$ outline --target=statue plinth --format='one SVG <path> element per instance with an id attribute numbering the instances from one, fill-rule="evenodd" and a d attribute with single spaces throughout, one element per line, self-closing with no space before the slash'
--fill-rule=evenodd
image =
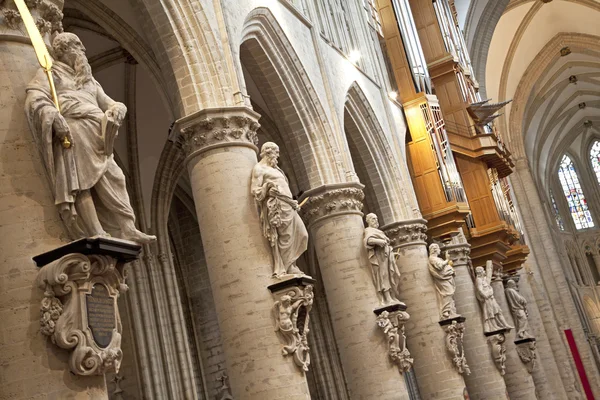
<path id="1" fill-rule="evenodd" d="M 407 307 L 408 306 L 404 303 L 399 301 L 391 304 L 385 305 L 381 307 L 374 309 L 374 313 L 379 316 L 381 314 L 385 311 L 389 313 L 391 313 L 401 311 L 406 311 Z"/>
<path id="2" fill-rule="evenodd" d="M 491 349 L 492 356 L 496 365 L 502 376 L 504 376 L 506 367 L 505 365 L 506 359 L 506 347 L 505 343 L 506 337 L 505 335 L 510 332 L 511 328 L 505 328 L 489 332 L 484 332 Z"/>
<path id="3" fill-rule="evenodd" d="M 535 337 L 529 337 L 513 341 L 516 346 L 517 353 L 522 362 L 526 367 L 530 375 L 535 368 L 537 361 L 537 357 L 536 348 L 537 346 Z"/>
<path id="4" fill-rule="evenodd" d="M 45 293 L 41 303 L 41 333 L 50 337 L 53 343 L 62 348 L 70 351 L 69 365 L 71 372 L 77 375 L 102 375 L 109 372 L 118 372 L 122 360 L 121 341 L 122 328 L 117 303 L 119 295 L 127 290 L 125 264 L 136 259 L 141 251 L 141 246 L 129 241 L 104 237 L 94 237 L 81 239 L 32 258 L 40 268 L 35 284 Z"/>

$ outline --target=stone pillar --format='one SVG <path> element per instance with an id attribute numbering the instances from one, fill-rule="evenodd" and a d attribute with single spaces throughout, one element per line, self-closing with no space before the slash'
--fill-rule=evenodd
<path id="1" fill-rule="evenodd" d="M 270 248 L 263 236 L 256 206 L 250 192 L 251 172 L 257 161 L 256 135 L 258 114 L 246 107 L 228 107 L 203 110 L 178 120 L 174 130 L 182 140 L 200 228 L 208 271 L 216 308 L 231 388 L 235 399 L 277 399 L 302 400 L 310 398 L 305 376 L 289 359 L 283 357 L 281 344 L 275 332 L 275 322 L 272 316 L 274 301 L 267 287 L 275 281 L 271 278 L 272 264 Z"/>
<path id="2" fill-rule="evenodd" d="M 592 254 L 594 264 L 599 275 L 600 275 L 600 255 L 598 254 Z M 598 285 L 600 282 L 594 282 L 594 285 Z"/>
<path id="3" fill-rule="evenodd" d="M 345 183 L 322 186 L 305 192 L 303 198 L 311 197 L 302 209 L 317 255 L 332 321 L 336 340 L 351 399 L 408 400 L 408 395 L 403 378 L 397 366 L 392 363 L 388 351 L 388 345 L 385 336 L 377 325 L 374 311 L 379 305 L 378 297 L 372 281 L 371 268 L 363 243 L 364 224 L 362 218 L 363 186 L 357 183 Z"/>
<path id="4" fill-rule="evenodd" d="M 446 336 L 445 329 L 439 325 L 439 310 L 436 291 L 433 280 L 428 269 L 428 254 L 426 246 L 426 220 L 419 219 L 390 224 L 382 228 L 391 240 L 391 244 L 398 253 L 397 264 L 402 275 L 399 288 L 401 300 L 406 301 L 410 306 L 409 310 L 411 318 L 405 325 L 408 338 L 408 345 L 414 360 L 413 366 L 419 387 L 420 395 L 425 399 L 455 399 L 462 398 L 465 385 L 463 378 L 454 365 L 451 355 L 446 347 Z"/>
<path id="5" fill-rule="evenodd" d="M 0 212 L 0 339 L 0 397 L 15 399 L 37 398 L 41 397 L 103 399 L 108 397 L 103 376 L 84 377 L 65 372 L 66 353 L 55 347 L 48 338 L 40 334 L 40 303 L 45 294 L 34 285 L 38 270 L 32 263 L 33 256 L 65 244 L 60 240 L 66 237 L 63 225 L 56 209 L 41 156 L 35 144 L 23 110 L 26 96 L 25 88 L 40 67 L 20 16 L 12 0 L 4 0 L 0 5 L 0 119 Z M 61 27 L 62 0 L 43 0 L 31 8 L 33 18 L 38 20 L 47 43 L 51 32 Z"/>
<path id="6" fill-rule="evenodd" d="M 445 245 L 443 250 L 448 252 L 454 264 L 456 288 L 455 297 L 457 312 L 467 319 L 464 337 L 464 346 L 467 362 L 470 368 L 471 374 L 463 376 L 471 399 L 506 400 L 507 396 L 506 386 L 502 376 L 493 359 L 490 346 L 484 334 L 481 309 L 475 295 L 475 289 L 473 279 L 471 275 L 469 258 L 470 246 L 462 233 L 452 238 L 452 241 Z"/>
<path id="7" fill-rule="evenodd" d="M 501 278 L 494 277 L 491 284 L 494 291 L 494 297 L 501 308 L 506 321 L 515 328 L 505 334 L 506 358 L 506 370 L 504 378 L 509 396 L 511 400 L 536 400 L 536 391 L 533 379 L 526 367 L 522 362 L 517 352 L 517 347 L 514 342 L 516 338 L 516 326 L 514 322 L 505 296 L 503 283 Z"/>

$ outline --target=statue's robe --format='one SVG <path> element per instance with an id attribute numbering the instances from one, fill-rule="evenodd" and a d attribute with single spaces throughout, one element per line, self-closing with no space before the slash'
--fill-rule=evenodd
<path id="1" fill-rule="evenodd" d="M 392 247 L 388 245 L 384 246 L 379 246 L 374 243 L 379 240 L 389 240 L 384 232 L 379 229 L 371 227 L 366 227 L 364 233 L 364 245 L 367 249 L 368 257 L 372 267 L 373 281 L 378 292 L 390 291 L 391 295 L 398 300 L 398 289 L 400 274 L 399 267 L 398 269 Z"/>
<path id="2" fill-rule="evenodd" d="M 504 329 L 510 328 L 510 327 L 505 320 L 500 307 L 494 297 L 493 290 L 486 277 L 476 277 L 476 297 L 481 303 L 484 322 L 484 333 L 492 332 Z"/>
<path id="3" fill-rule="evenodd" d="M 68 125 L 74 144 L 66 150 L 54 134 L 52 124 L 58 111 L 53 102 L 47 77 L 41 68 L 26 88 L 27 93 L 25 109 L 30 127 L 46 168 L 56 205 L 72 236 L 77 237 L 87 236 L 86 227 L 76 219 L 77 213 L 75 206 L 76 197 L 80 191 L 91 189 L 99 219 L 105 229 L 119 237 L 119 229 L 124 220 L 133 223 L 135 216 L 130 204 L 123 172 L 116 163 L 112 154 L 105 154 L 105 143 L 102 134 L 102 121 L 105 116 L 105 111 L 115 102 L 106 95 L 98 82 L 92 79 L 84 84 L 82 88 L 77 88 L 75 71 L 65 63 L 54 61 L 53 75 L 61 112 Z"/>
<path id="4" fill-rule="evenodd" d="M 434 280 L 434 284 L 437 292 L 441 318 L 450 318 L 456 314 L 455 302 L 453 297 L 455 292 L 454 270 L 447 262 L 436 256 L 432 255 L 429 258 L 429 270 Z"/>
<path id="5" fill-rule="evenodd" d="M 507 302 L 515 321 L 517 330 L 517 336 L 520 338 L 526 338 L 530 336 L 529 331 L 529 326 L 526 305 L 527 307 L 527 301 L 516 289 L 512 288 L 506 288 L 505 291 Z"/>

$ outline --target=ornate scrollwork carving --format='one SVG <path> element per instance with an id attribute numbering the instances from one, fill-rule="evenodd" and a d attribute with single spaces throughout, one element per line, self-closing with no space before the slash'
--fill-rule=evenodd
<path id="1" fill-rule="evenodd" d="M 364 194 L 361 188 L 348 186 L 346 187 L 340 187 L 337 185 L 332 185 L 332 188 L 323 190 L 318 193 L 313 194 L 307 193 L 308 199 L 306 203 L 301 209 L 301 214 L 305 222 L 310 225 L 322 218 L 337 214 L 351 212 L 360 213 L 363 207 Z"/>
<path id="2" fill-rule="evenodd" d="M 490 345 L 493 359 L 502 376 L 505 374 L 506 350 L 505 340 L 506 340 L 504 333 L 497 333 L 487 337 L 488 344 Z"/>
<path id="3" fill-rule="evenodd" d="M 65 256 L 43 267 L 38 274 L 37 286 L 45 291 L 41 304 L 41 316 L 40 321 L 42 334 L 50 337 L 53 343 L 64 349 L 70 350 L 69 367 L 75 375 L 100 375 L 110 372 L 118 372 L 123 355 L 121 348 L 121 323 L 116 301 L 120 291 L 126 290 L 123 274 L 123 264 L 108 255 L 86 255 L 75 253 Z M 104 305 L 95 315 L 99 322 L 95 324 L 91 322 L 90 301 L 99 298 Z M 103 293 L 101 297 L 94 297 L 94 288 Z M 103 339 L 99 340 L 100 334 Z"/>
<path id="4" fill-rule="evenodd" d="M 465 327 L 464 322 L 459 322 L 455 320 L 450 324 L 444 327 L 446 334 L 445 340 L 447 349 L 450 353 L 454 364 L 459 373 L 469 375 L 470 371 L 464 352 L 463 339 Z"/>
<path id="5" fill-rule="evenodd" d="M 516 350 L 521 360 L 526 367 L 529 373 L 532 373 L 537 363 L 536 344 L 536 340 L 529 340 L 521 343 L 515 342 L 516 346 Z"/>
<path id="6" fill-rule="evenodd" d="M 406 345 L 406 338 L 404 325 L 411 318 L 407 312 L 401 310 L 391 312 L 385 311 L 381 312 L 377 317 L 376 321 L 378 326 L 382 329 L 387 338 L 389 358 L 397 365 L 401 373 L 408 372 L 412 367 L 414 361 Z"/>

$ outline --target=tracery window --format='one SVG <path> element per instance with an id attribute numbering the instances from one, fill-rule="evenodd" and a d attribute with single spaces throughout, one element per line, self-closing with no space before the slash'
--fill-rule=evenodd
<path id="1" fill-rule="evenodd" d="M 565 155 L 560 164 L 558 172 L 560 182 L 575 226 L 579 230 L 594 227 L 594 223 L 576 171 L 574 163 L 569 156 Z"/>
<path id="2" fill-rule="evenodd" d="M 558 227 L 560 231 L 564 231 L 565 229 L 564 223 L 561 215 L 560 214 L 557 204 L 553 195 L 552 191 L 551 189 L 549 193 L 553 211 L 554 217 Z"/>
<path id="3" fill-rule="evenodd" d="M 367 19 L 371 27 L 376 30 L 379 35 L 383 36 L 382 26 L 379 14 L 376 0 L 363 0 L 363 6 L 365 10 L 367 15 Z"/>
<path id="4" fill-rule="evenodd" d="M 593 145 L 590 151 L 590 158 L 592 165 L 594 171 L 599 184 L 600 184 L 600 140 L 596 140 Z"/>

